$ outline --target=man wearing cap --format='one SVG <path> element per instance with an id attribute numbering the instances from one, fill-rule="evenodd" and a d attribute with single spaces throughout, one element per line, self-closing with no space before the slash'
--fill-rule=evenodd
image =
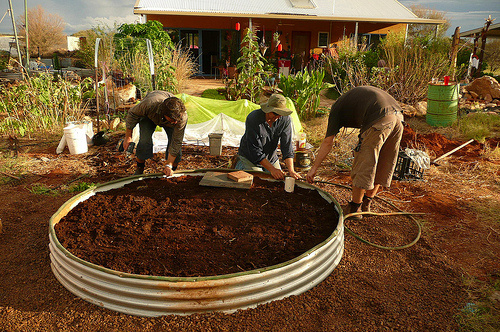
<path id="1" fill-rule="evenodd" d="M 164 170 L 165 175 L 171 176 L 176 168 L 181 159 L 181 151 L 185 128 L 188 120 L 187 112 L 182 101 L 171 93 L 164 91 L 156 90 L 151 92 L 138 104 L 129 110 L 126 117 L 126 132 L 123 147 L 126 151 L 132 139 L 132 133 L 135 126 L 139 123 L 140 137 L 136 149 L 136 158 L 137 166 L 135 175 L 144 173 L 145 160 L 153 157 L 153 143 L 152 136 L 157 126 L 162 127 L 166 132 L 168 139 L 168 144 L 166 150 L 166 166 Z"/>
<path id="2" fill-rule="evenodd" d="M 381 186 L 386 187 L 390 186 L 397 159 L 400 143 L 403 132 L 403 117 L 402 110 L 397 101 L 385 91 L 371 86 L 360 86 L 352 89 L 340 97 L 332 106 L 329 117 L 326 135 L 317 154 L 316 159 L 306 177 L 308 182 L 312 183 L 316 174 L 317 170 L 332 148 L 335 137 L 342 127 L 360 128 L 359 141 L 354 151 L 354 159 L 351 171 L 352 187 L 352 199 L 344 209 L 344 214 L 359 212 L 370 212 L 370 205 L 373 198 Z M 352 218 L 360 220 L 363 216 L 359 215 Z"/>
<path id="3" fill-rule="evenodd" d="M 255 110 L 248 115 L 245 122 L 245 132 L 241 139 L 238 154 L 238 160 L 235 166 L 236 169 L 245 170 L 269 171 L 274 179 L 284 179 L 285 174 L 281 169 L 277 153 L 278 144 L 280 144 L 283 159 L 290 175 L 298 180 L 302 177 L 295 171 L 293 163 L 293 133 L 290 115 L 292 111 L 286 107 L 286 98 L 278 94 L 273 94 L 266 103 L 261 104 L 261 109 Z"/>

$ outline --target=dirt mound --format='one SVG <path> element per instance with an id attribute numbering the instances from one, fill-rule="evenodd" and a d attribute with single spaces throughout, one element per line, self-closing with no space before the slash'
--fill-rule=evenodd
<path id="1" fill-rule="evenodd" d="M 409 126 L 405 126 L 401 142 L 401 146 L 403 149 L 407 148 L 423 150 L 429 153 L 430 157 L 434 159 L 456 148 L 466 142 L 451 140 L 447 139 L 446 137 L 438 133 L 418 134 Z M 484 152 L 484 144 L 475 141 L 453 153 L 453 156 L 458 156 L 470 160 L 480 158 Z M 500 139 L 488 139 L 487 142 L 491 147 L 499 146 Z"/>

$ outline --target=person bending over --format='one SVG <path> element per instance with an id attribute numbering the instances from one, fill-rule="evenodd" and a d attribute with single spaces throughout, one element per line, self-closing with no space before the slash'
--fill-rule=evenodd
<path id="1" fill-rule="evenodd" d="M 319 167 L 332 148 L 334 139 L 341 127 L 360 128 L 358 144 L 354 150 L 354 159 L 351 172 L 352 186 L 352 198 L 348 205 L 343 209 L 344 214 L 359 212 L 370 212 L 370 204 L 380 187 L 389 187 L 397 160 L 401 138 L 403 133 L 403 116 L 401 108 L 395 99 L 383 90 L 369 86 L 356 87 L 342 95 L 332 106 L 329 116 L 327 130 L 313 165 L 307 174 L 306 178 L 308 182 L 312 183 Z M 362 215 L 354 216 L 354 219 L 361 219 Z"/>
<path id="2" fill-rule="evenodd" d="M 156 90 L 149 93 L 141 102 L 130 109 L 126 117 L 126 130 L 123 147 L 126 151 L 132 139 L 132 132 L 135 126 L 139 123 L 140 137 L 136 149 L 136 157 L 137 167 L 134 175 L 143 174 L 145 166 L 145 161 L 153 156 L 153 141 L 152 137 L 157 125 L 161 127 L 165 130 L 168 138 L 168 142 L 166 150 L 166 166 L 164 170 L 165 175 L 171 176 L 176 169 L 181 159 L 182 149 L 182 145 L 185 129 L 188 119 L 187 113 L 184 105 L 182 101 L 171 93 L 164 91 Z"/>
<path id="3" fill-rule="evenodd" d="M 247 116 L 245 123 L 245 132 L 241 139 L 238 154 L 238 160 L 235 166 L 236 169 L 245 170 L 249 170 L 268 171 L 276 179 L 284 179 L 285 175 L 280 166 L 279 159 L 277 153 L 278 144 L 280 144 L 283 159 L 290 176 L 300 180 L 301 176 L 294 170 L 293 155 L 293 137 L 292 123 L 290 115 L 292 111 L 286 107 L 286 98 L 278 94 L 273 94 L 266 103 L 261 104 L 261 108 L 253 111 Z"/>

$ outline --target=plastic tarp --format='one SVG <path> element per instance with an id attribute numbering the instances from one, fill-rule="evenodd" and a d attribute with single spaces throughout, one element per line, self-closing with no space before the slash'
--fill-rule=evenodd
<path id="1" fill-rule="evenodd" d="M 192 96 L 185 94 L 180 94 L 176 96 L 181 99 L 185 104 L 188 115 L 188 123 L 185 132 L 184 142 L 192 144 L 210 145 L 208 135 L 211 133 L 223 133 L 222 145 L 237 147 L 245 130 L 245 121 L 248 114 L 254 110 L 260 109 L 260 105 L 253 103 L 248 100 L 244 99 L 236 101 L 218 100 Z M 291 115 L 293 125 L 294 135 L 301 131 L 302 127 L 293 103 L 291 99 L 286 98 L 288 108 L 294 112 Z"/>

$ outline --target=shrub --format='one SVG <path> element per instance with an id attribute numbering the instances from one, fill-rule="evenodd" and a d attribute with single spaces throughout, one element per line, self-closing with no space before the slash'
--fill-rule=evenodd
<path id="1" fill-rule="evenodd" d="M 380 44 L 381 51 L 386 60 L 388 69 L 372 77 L 371 83 L 387 91 L 399 101 L 408 104 L 413 104 L 418 101 L 425 99 L 428 85 L 432 78 L 447 75 L 452 75 L 453 69 L 450 65 L 445 45 L 443 41 L 435 41 L 424 38 L 414 38 L 406 41 L 404 33 L 390 33 Z"/>
<path id="2" fill-rule="evenodd" d="M 313 117 L 319 113 L 320 95 L 321 90 L 327 89 L 333 86 L 332 84 L 324 82 L 325 71 L 321 69 L 319 70 L 305 70 L 289 76 L 280 75 L 280 80 L 277 87 L 283 91 L 283 95 L 293 100 L 297 113 L 301 119 L 307 119 Z"/>
<path id="3" fill-rule="evenodd" d="M 22 81 L 8 89 L 1 90 L 0 95 L 0 112 L 7 113 L 8 116 L 0 123 L 0 133 L 24 136 L 26 135 L 30 137 L 33 134 L 50 134 L 60 132 L 62 128 L 68 120 L 80 120 L 83 116 L 83 110 L 85 106 L 82 100 L 82 96 L 91 78 L 87 78 L 77 85 L 73 85 L 69 82 L 62 79 L 56 79 L 51 75 L 46 73 L 26 81 Z"/>
<path id="4" fill-rule="evenodd" d="M 362 45 L 360 49 L 347 38 L 345 38 L 337 44 L 337 56 L 333 56 L 329 55 L 325 57 L 324 66 L 337 90 L 340 95 L 357 86 L 369 84 L 369 73 L 367 65 L 365 61 L 366 45 Z M 370 65 L 373 60 L 371 59 L 367 61 Z M 371 53 L 369 57 L 374 57 Z"/>
<path id="5" fill-rule="evenodd" d="M 266 81 L 268 77 L 265 70 L 265 66 L 267 62 L 265 58 L 261 55 L 254 30 L 248 28 L 241 44 L 241 55 L 238 59 L 237 64 L 238 73 L 235 79 L 225 79 L 226 91 L 226 98 L 229 100 L 247 99 L 253 102 L 258 102 L 262 89 L 265 85 Z"/>

